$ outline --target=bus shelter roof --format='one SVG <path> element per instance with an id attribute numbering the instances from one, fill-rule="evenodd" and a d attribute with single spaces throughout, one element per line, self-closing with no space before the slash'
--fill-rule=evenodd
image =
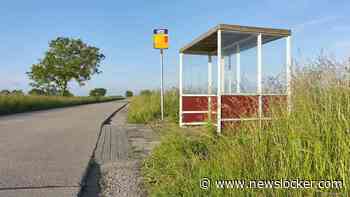
<path id="1" fill-rule="evenodd" d="M 221 29 L 222 48 L 227 48 L 239 44 L 240 48 L 240 52 L 254 47 L 257 45 L 256 35 L 262 34 L 262 44 L 264 44 L 281 38 L 286 37 L 291 35 L 291 31 L 287 29 L 281 29 L 260 27 L 244 26 L 237 25 L 219 24 L 180 49 L 180 53 L 188 54 L 201 55 L 217 55 L 217 32 Z"/>

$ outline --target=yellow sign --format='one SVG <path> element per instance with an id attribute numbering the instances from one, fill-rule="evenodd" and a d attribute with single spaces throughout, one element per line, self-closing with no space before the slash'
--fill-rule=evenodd
<path id="1" fill-rule="evenodd" d="M 157 49 L 167 49 L 169 47 L 168 38 L 168 30 L 166 29 L 154 29 L 153 42 L 154 48 Z"/>

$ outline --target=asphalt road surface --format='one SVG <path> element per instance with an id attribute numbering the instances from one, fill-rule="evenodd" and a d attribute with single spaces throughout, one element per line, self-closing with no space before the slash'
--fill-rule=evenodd
<path id="1" fill-rule="evenodd" d="M 19 114 L 0 117 L 0 197 L 25 196 L 45 197 L 49 196 L 51 197 L 76 196 L 79 191 L 82 177 L 85 172 L 96 142 L 98 133 L 102 122 L 116 110 L 126 103 L 126 101 L 117 101 L 105 103 L 87 105 L 43 111 Z"/>

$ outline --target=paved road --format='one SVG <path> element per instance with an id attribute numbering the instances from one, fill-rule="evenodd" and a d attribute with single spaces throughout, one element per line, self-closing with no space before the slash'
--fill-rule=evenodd
<path id="1" fill-rule="evenodd" d="M 141 124 L 131 124 L 127 123 L 127 106 L 121 110 L 113 117 L 111 119 L 110 124 L 104 125 L 97 147 L 95 154 L 95 172 L 90 175 L 88 179 L 87 189 L 85 191 L 82 196 L 84 197 L 97 196 L 96 190 L 98 182 L 100 187 L 101 195 L 105 197 L 142 197 L 147 195 L 142 186 L 142 177 L 140 172 L 143 158 L 150 154 L 151 150 L 160 142 L 158 136 L 151 128 Z M 97 173 L 101 176 L 96 176 Z"/>
<path id="2" fill-rule="evenodd" d="M 79 184 L 86 168 L 97 139 L 97 135 L 101 124 L 110 114 L 127 102 L 125 101 L 116 101 L 107 103 L 86 105 L 82 106 L 66 108 L 0 117 L 0 197 L 4 196 L 8 197 L 15 196 L 75 196 L 79 190 Z"/>

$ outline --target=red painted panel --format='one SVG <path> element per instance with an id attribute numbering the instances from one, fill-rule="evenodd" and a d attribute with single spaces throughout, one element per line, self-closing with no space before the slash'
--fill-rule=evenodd
<path id="1" fill-rule="evenodd" d="M 230 118 L 253 117 L 257 117 L 258 109 L 258 96 L 252 96 L 232 95 L 225 95 L 221 97 L 222 99 L 222 118 Z"/>
<path id="2" fill-rule="evenodd" d="M 182 99 L 182 107 L 183 111 L 208 111 L 208 97 L 200 96 L 183 96 Z"/>
<path id="3" fill-rule="evenodd" d="M 263 116 L 266 117 L 271 117 L 271 106 L 274 105 L 280 105 L 282 107 L 286 107 L 287 100 L 287 96 L 283 95 L 271 95 L 267 96 L 262 96 L 263 110 Z"/>
<path id="4" fill-rule="evenodd" d="M 232 95 L 225 95 L 221 97 L 222 99 L 222 118 L 241 118 L 245 117 L 248 118 L 257 117 L 258 109 L 258 96 Z M 208 97 L 198 96 L 184 96 L 183 99 L 183 111 L 208 111 Z M 282 96 L 269 95 L 269 96 L 262 96 L 263 106 L 263 111 L 264 117 L 269 117 L 270 113 L 271 105 L 276 104 L 281 104 L 285 105 L 287 96 L 280 95 Z M 195 113 L 197 114 L 183 114 L 183 122 L 187 123 L 190 122 L 202 122 L 207 120 L 208 114 Z M 211 118 L 213 122 L 216 122 L 217 100 L 217 96 L 211 96 L 211 112 L 212 110 Z M 235 125 L 240 125 L 236 123 Z"/>
<path id="5" fill-rule="evenodd" d="M 207 119 L 207 114 L 196 113 L 194 114 L 183 114 L 183 121 L 184 123 L 199 122 L 205 122 Z"/>

